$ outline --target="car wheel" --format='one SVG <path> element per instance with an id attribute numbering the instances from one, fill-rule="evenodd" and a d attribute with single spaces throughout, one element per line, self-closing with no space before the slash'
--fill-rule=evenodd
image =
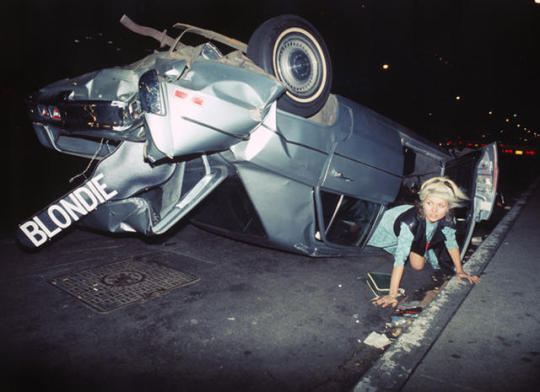
<path id="1" fill-rule="evenodd" d="M 332 67 L 328 50 L 324 41 L 319 33 L 311 24 L 301 17 L 293 15 L 282 15 L 268 20 L 256 29 L 249 40 L 247 52 L 248 57 L 267 72 L 272 74 L 282 82 L 288 91 L 278 100 L 278 108 L 305 117 L 311 116 L 321 109 L 330 94 L 332 79 Z"/>

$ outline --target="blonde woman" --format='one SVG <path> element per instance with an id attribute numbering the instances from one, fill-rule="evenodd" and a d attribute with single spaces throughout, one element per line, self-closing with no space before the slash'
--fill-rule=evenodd
<path id="1" fill-rule="evenodd" d="M 459 247 L 456 241 L 454 223 L 450 213 L 451 209 L 462 205 L 468 198 L 453 181 L 445 177 L 434 177 L 423 183 L 419 192 L 420 203 L 415 207 L 410 205 L 403 205 L 392 208 L 385 212 L 377 228 L 367 244 L 371 246 L 383 248 L 394 256 L 394 264 L 391 278 L 390 291 L 388 295 L 377 297 L 372 301 L 374 305 L 390 306 L 395 307 L 398 303 L 398 295 L 400 283 L 403 276 L 405 262 L 408 260 L 412 269 L 422 270 L 427 260 L 435 270 L 440 268 L 435 252 L 443 246 L 447 248 L 458 278 L 467 280 L 471 283 L 479 283 L 480 279 L 476 276 L 469 275 L 463 271 Z"/>

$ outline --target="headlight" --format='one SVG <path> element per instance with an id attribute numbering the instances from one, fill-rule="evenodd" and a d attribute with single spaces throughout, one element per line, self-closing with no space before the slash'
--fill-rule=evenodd
<path id="1" fill-rule="evenodd" d="M 150 70 L 142 75 L 139 81 L 139 95 L 141 102 L 142 109 L 146 112 L 161 115 L 165 115 L 165 110 L 163 96 L 157 73 L 155 70 Z"/>
<path id="2" fill-rule="evenodd" d="M 39 104 L 41 105 L 37 105 L 37 113 L 41 118 L 45 120 L 49 119 L 54 120 L 58 120 L 58 121 L 62 120 L 62 116 L 60 111 L 57 106 L 47 105 L 43 105 Z"/>

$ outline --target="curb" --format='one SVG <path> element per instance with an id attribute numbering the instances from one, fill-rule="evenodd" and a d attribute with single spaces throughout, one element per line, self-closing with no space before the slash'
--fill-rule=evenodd
<path id="1" fill-rule="evenodd" d="M 454 277 L 429 305 L 361 378 L 354 388 L 353 392 L 396 391 L 400 390 L 443 331 L 471 290 L 473 286 Z M 480 276 L 498 249 L 528 199 L 540 182 L 540 176 L 533 183 L 524 193 L 472 255 L 464 266 L 464 270 L 468 273 Z"/>

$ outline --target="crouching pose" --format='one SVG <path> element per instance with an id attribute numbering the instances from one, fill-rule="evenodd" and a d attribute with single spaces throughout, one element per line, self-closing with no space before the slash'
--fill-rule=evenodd
<path id="1" fill-rule="evenodd" d="M 436 253 L 440 254 L 443 246 L 447 249 L 458 279 L 466 279 L 471 283 L 479 283 L 480 279 L 476 276 L 469 275 L 463 271 L 459 247 L 456 241 L 454 224 L 453 219 L 449 213 L 451 209 L 459 206 L 468 199 L 452 180 L 444 177 L 435 177 L 424 182 L 419 193 L 420 202 L 416 207 L 409 205 L 403 205 L 392 208 L 385 212 L 377 228 L 367 244 L 371 246 L 383 248 L 394 256 L 394 265 L 391 277 L 390 291 L 388 295 L 376 297 L 373 301 L 374 305 L 390 306 L 395 307 L 398 303 L 398 295 L 400 283 L 403 275 L 405 262 L 409 260 L 412 269 L 421 271 L 427 260 L 434 269 L 441 269 Z"/>

